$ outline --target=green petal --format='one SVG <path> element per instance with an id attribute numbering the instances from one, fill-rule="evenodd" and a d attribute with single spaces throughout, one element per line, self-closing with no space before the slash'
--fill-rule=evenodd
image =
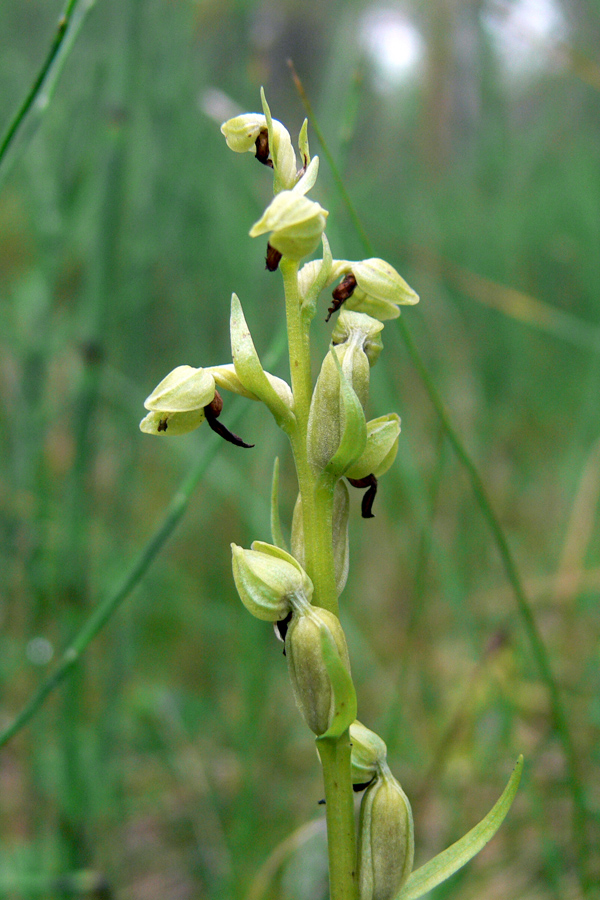
<path id="1" fill-rule="evenodd" d="M 205 369 L 183 365 L 175 368 L 163 379 L 145 401 L 144 405 L 147 410 L 166 412 L 188 412 L 201 409 L 212 402 L 215 394 L 215 380 L 211 373 Z"/>
<path id="2" fill-rule="evenodd" d="M 201 425 L 205 418 L 204 409 L 185 412 L 169 412 L 151 411 L 140 423 L 140 430 L 146 434 L 176 436 L 191 432 Z"/>

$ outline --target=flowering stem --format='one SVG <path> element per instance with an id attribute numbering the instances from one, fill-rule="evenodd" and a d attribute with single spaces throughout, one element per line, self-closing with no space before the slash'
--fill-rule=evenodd
<path id="1" fill-rule="evenodd" d="M 332 515 L 334 480 L 313 471 L 308 459 L 307 444 L 308 422 L 312 393 L 309 324 L 302 315 L 298 283 L 298 263 L 282 258 L 280 266 L 284 282 L 291 376 L 296 422 L 290 432 L 302 503 L 305 549 L 305 569 L 313 582 L 315 590 L 314 603 L 338 616 L 338 604 L 332 541 Z M 317 741 L 323 769 L 326 805 L 330 887 L 330 900 L 356 900 L 356 854 L 353 797 L 350 766 L 350 742 L 347 730 L 340 738 Z"/>
<path id="2" fill-rule="evenodd" d="M 291 376 L 296 422 L 290 434 L 302 502 L 305 545 L 305 568 L 313 582 L 315 590 L 314 603 L 338 616 L 338 605 L 333 554 L 331 523 L 333 496 L 333 487 L 330 482 L 319 482 L 309 463 L 307 451 L 308 421 L 312 392 L 309 327 L 302 314 L 298 285 L 298 264 L 288 259 L 282 259 L 280 266 L 284 282 Z"/>
<path id="3" fill-rule="evenodd" d="M 330 740 L 316 741 L 323 769 L 326 803 L 326 814 L 329 863 L 330 900 L 356 900 L 357 894 L 353 796 L 350 771 L 351 747 L 348 730 L 337 741 Z M 343 789 L 347 784 L 348 790 Z"/>

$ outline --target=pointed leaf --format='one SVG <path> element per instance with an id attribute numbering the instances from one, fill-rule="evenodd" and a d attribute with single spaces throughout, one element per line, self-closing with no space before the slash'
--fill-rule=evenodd
<path id="1" fill-rule="evenodd" d="M 357 394 L 346 378 L 344 374 L 336 352 L 332 348 L 331 352 L 337 367 L 340 380 L 340 395 L 343 412 L 343 429 L 339 445 L 335 453 L 325 468 L 325 471 L 337 477 L 341 477 L 354 462 L 361 457 L 366 447 L 367 435 L 366 422 L 363 409 Z"/>
<path id="2" fill-rule="evenodd" d="M 321 624 L 320 632 L 322 652 L 326 668 L 331 681 L 334 699 L 334 714 L 330 726 L 326 732 L 318 737 L 318 741 L 329 739 L 337 739 L 347 730 L 356 718 L 357 712 L 357 701 L 356 694 L 352 679 L 341 658 L 336 645 L 329 630 Z"/>
<path id="3" fill-rule="evenodd" d="M 518 789 L 523 767 L 523 756 L 520 755 L 506 788 L 497 802 L 485 818 L 462 838 L 424 865 L 412 873 L 395 900 L 416 900 L 447 879 L 473 858 L 489 841 L 498 830 L 509 810 Z"/>
<path id="4" fill-rule="evenodd" d="M 271 501 L 271 531 L 273 543 L 279 548 L 287 552 L 288 548 L 282 531 L 279 512 L 279 458 L 275 457 L 272 480 Z"/>
<path id="5" fill-rule="evenodd" d="M 266 404 L 283 430 L 294 421 L 294 415 L 291 408 L 278 394 L 262 367 L 246 322 L 239 299 L 234 292 L 231 302 L 231 319 L 230 323 L 232 356 L 235 370 L 243 386 Z"/>

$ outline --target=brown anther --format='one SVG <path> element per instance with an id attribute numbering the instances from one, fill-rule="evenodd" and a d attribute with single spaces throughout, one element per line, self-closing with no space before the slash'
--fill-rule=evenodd
<path id="1" fill-rule="evenodd" d="M 280 261 L 282 257 L 281 253 L 269 244 L 267 244 L 266 265 L 266 269 L 272 272 L 277 270 Z"/>
<path id="2" fill-rule="evenodd" d="M 333 303 L 328 309 L 328 314 L 325 320 L 327 323 L 334 312 L 338 311 L 342 305 L 353 293 L 357 284 L 355 277 L 352 273 L 348 273 L 336 287 L 332 292 Z"/>
<path id="3" fill-rule="evenodd" d="M 217 391 L 215 391 L 215 396 L 210 404 L 204 407 L 204 411 L 206 419 L 211 429 L 225 440 L 237 446 L 249 449 L 255 446 L 246 443 L 238 436 L 232 432 L 221 422 L 218 419 L 223 407 L 223 402 L 221 397 Z"/>
<path id="4" fill-rule="evenodd" d="M 215 394 L 213 400 L 209 405 L 211 410 L 215 417 L 215 418 L 219 416 L 223 408 L 223 401 L 221 396 L 217 390 L 215 390 Z"/>
<path id="5" fill-rule="evenodd" d="M 377 478 L 372 473 L 364 478 L 358 479 L 347 478 L 348 482 L 354 487 L 359 488 L 368 488 L 363 496 L 361 504 L 361 513 L 363 518 L 373 518 L 372 508 L 376 496 L 378 484 Z"/>
<path id="6" fill-rule="evenodd" d="M 161 418 L 158 424 L 157 429 L 158 432 L 166 432 L 168 427 L 168 416 L 164 416 L 166 417 Z"/>
<path id="7" fill-rule="evenodd" d="M 270 152 L 268 138 L 268 129 L 265 128 L 260 131 L 255 141 L 256 151 L 255 158 L 264 165 L 273 168 L 273 163 L 269 156 Z"/>

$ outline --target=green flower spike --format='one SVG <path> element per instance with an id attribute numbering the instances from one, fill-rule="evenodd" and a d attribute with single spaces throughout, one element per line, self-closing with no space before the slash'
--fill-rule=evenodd
<path id="1" fill-rule="evenodd" d="M 270 232 L 269 246 L 285 257 L 298 261 L 313 252 L 318 245 L 325 228 L 328 211 L 323 209 L 319 203 L 310 200 L 295 190 L 284 190 L 276 195 L 259 220 L 254 224 L 249 233 L 253 238 Z"/>

